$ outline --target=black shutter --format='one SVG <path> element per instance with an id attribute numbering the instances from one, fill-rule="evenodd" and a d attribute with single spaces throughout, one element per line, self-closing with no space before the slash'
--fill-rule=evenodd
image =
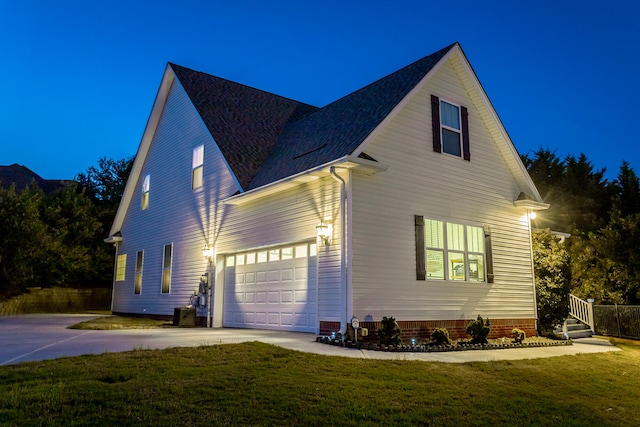
<path id="1" fill-rule="evenodd" d="M 426 280 L 426 250 L 425 241 L 424 218 L 423 216 L 415 215 L 415 231 L 416 253 L 416 280 Z"/>
<path id="2" fill-rule="evenodd" d="M 462 132 L 463 156 L 464 160 L 470 161 L 470 145 L 469 140 L 468 117 L 468 108 L 461 106 L 461 116 L 462 124 L 461 122 Z"/>
<path id="3" fill-rule="evenodd" d="M 441 136 L 440 129 L 440 102 L 438 97 L 434 95 L 431 95 L 432 121 L 433 147 L 433 151 L 438 152 L 442 152 Z"/>
<path id="4" fill-rule="evenodd" d="M 489 226 L 485 225 L 484 227 L 485 239 L 486 265 L 487 277 L 487 283 L 494 283 L 494 275 L 492 253 L 491 231 Z"/>

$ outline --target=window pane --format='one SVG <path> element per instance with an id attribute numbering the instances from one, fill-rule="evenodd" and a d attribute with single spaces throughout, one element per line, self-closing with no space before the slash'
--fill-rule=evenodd
<path id="1" fill-rule="evenodd" d="M 449 266 L 449 280 L 465 280 L 465 270 L 466 272 L 464 254 L 458 253 L 448 252 Z"/>
<path id="2" fill-rule="evenodd" d="M 227 256 L 226 258 L 226 262 L 225 267 L 234 267 L 235 265 L 235 256 L 233 255 L 231 256 Z"/>
<path id="3" fill-rule="evenodd" d="M 459 107 L 451 104 L 441 100 L 441 121 L 442 125 L 455 129 L 460 130 L 460 122 Z"/>
<path id="4" fill-rule="evenodd" d="M 173 245 L 165 245 L 164 248 L 164 258 L 163 267 L 166 268 L 170 268 L 171 266 L 172 246 Z"/>
<path id="5" fill-rule="evenodd" d="M 469 280 L 474 281 L 485 281 L 484 266 L 484 256 L 477 254 L 469 254 Z"/>
<path id="6" fill-rule="evenodd" d="M 170 269 L 166 269 L 168 270 L 163 270 L 162 281 L 162 293 L 169 293 L 171 280 L 171 273 Z"/>
<path id="7" fill-rule="evenodd" d="M 245 265 L 245 255 L 243 254 L 236 256 L 236 265 L 241 266 L 241 265 Z"/>
<path id="8" fill-rule="evenodd" d="M 484 230 L 480 227 L 471 226 L 467 226 L 467 231 L 468 247 L 467 249 L 469 252 L 484 253 Z"/>
<path id="9" fill-rule="evenodd" d="M 198 188 L 202 186 L 203 180 L 203 168 L 204 167 L 200 166 L 192 170 L 192 189 Z"/>
<path id="10" fill-rule="evenodd" d="M 281 251 L 281 255 L 283 260 L 293 259 L 293 248 L 291 247 L 288 248 L 283 248 Z"/>
<path id="11" fill-rule="evenodd" d="M 461 156 L 460 134 L 454 131 L 446 129 L 442 129 L 442 148 L 443 152 L 457 156 Z"/>
<path id="12" fill-rule="evenodd" d="M 196 168 L 199 166 L 203 165 L 204 151 L 204 145 L 201 145 L 193 149 L 192 168 Z"/>
<path id="13" fill-rule="evenodd" d="M 257 253 L 257 261 L 258 263 L 267 262 L 267 251 L 262 251 Z"/>
<path id="14" fill-rule="evenodd" d="M 246 255 L 246 264 L 255 264 L 256 260 L 256 254 L 254 253 L 249 253 L 247 254 Z"/>
<path id="15" fill-rule="evenodd" d="M 126 254 L 121 254 L 123 255 L 118 255 L 117 259 L 116 268 L 116 281 L 124 281 L 125 279 L 126 256 Z"/>
<path id="16" fill-rule="evenodd" d="M 149 194 L 150 193 L 146 192 L 142 194 L 141 205 L 141 210 L 145 210 L 148 208 L 149 204 Z"/>
<path id="17" fill-rule="evenodd" d="M 457 251 L 465 251 L 464 242 L 464 226 L 460 224 L 451 223 L 447 223 L 447 249 Z"/>
<path id="18" fill-rule="evenodd" d="M 444 279 L 444 252 L 442 251 L 426 250 L 427 272 L 427 277 L 433 279 Z"/>
<path id="19" fill-rule="evenodd" d="M 443 222 L 434 220 L 426 219 L 425 222 L 425 235 L 426 247 L 444 249 L 444 241 Z"/>
<path id="20" fill-rule="evenodd" d="M 274 249 L 276 250 L 270 250 L 269 253 L 269 261 L 278 261 L 280 258 L 280 250 L 278 249 Z"/>
<path id="21" fill-rule="evenodd" d="M 302 258 L 307 257 L 307 245 L 303 245 L 299 246 L 296 246 L 295 251 L 295 257 L 298 258 Z"/>
<path id="22" fill-rule="evenodd" d="M 142 188 L 142 192 L 149 192 L 150 188 L 150 175 L 146 175 L 143 182 Z"/>

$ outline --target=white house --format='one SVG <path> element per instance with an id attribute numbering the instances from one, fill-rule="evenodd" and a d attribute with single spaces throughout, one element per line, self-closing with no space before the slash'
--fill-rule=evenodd
<path id="1" fill-rule="evenodd" d="M 407 334 L 427 336 L 437 326 L 447 327 L 453 336 L 462 334 L 467 323 L 479 314 L 492 320 L 494 336 L 518 326 L 529 334 L 535 334 L 536 310 L 529 212 L 546 207 L 462 50 L 457 42 L 322 108 L 312 106 L 173 64 L 167 64 L 127 185 L 107 241 L 117 246 L 112 312 L 172 316 L 175 307 L 193 304 L 212 327 L 234 327 L 326 333 L 343 329 L 354 316 L 371 329 L 385 316 L 394 316 Z M 199 283 L 206 272 L 209 291 Z"/>

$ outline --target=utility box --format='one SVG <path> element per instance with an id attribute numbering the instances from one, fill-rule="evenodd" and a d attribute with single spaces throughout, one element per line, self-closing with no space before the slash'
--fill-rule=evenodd
<path id="1" fill-rule="evenodd" d="M 186 327 L 195 327 L 196 319 L 196 309 L 192 307 L 175 307 L 174 310 L 173 322 L 173 326 Z"/>

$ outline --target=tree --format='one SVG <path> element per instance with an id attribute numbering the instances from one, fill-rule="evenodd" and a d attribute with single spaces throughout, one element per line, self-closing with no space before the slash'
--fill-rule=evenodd
<path id="1" fill-rule="evenodd" d="M 534 266 L 536 286 L 536 296 L 538 312 L 538 332 L 544 334 L 551 331 L 555 325 L 560 324 L 568 315 L 568 297 L 570 289 L 570 259 L 564 244 L 560 243 L 558 238 L 548 229 L 543 230 L 535 230 L 532 234 L 532 240 L 534 259 Z"/>
<path id="2" fill-rule="evenodd" d="M 13 184 L 9 189 L 0 188 L 0 252 L 0 293 L 5 296 L 15 295 L 25 291 L 27 287 L 39 285 L 39 268 L 42 258 L 46 254 L 47 227 L 41 220 L 40 211 L 44 194 L 38 187 L 30 186 L 18 193 Z"/>
<path id="3" fill-rule="evenodd" d="M 623 161 L 618 174 L 617 178 L 614 183 L 614 205 L 622 217 L 635 214 L 640 212 L 640 182 L 638 177 L 627 161 Z"/>
<path id="4" fill-rule="evenodd" d="M 98 204 L 112 209 L 117 208 L 125 188 L 127 179 L 131 171 L 133 165 L 134 157 L 127 158 L 119 160 L 115 160 L 105 157 L 98 159 L 98 167 L 92 166 L 88 168 L 86 172 L 82 172 L 77 175 L 75 179 L 85 190 L 88 195 L 98 202 Z"/>

